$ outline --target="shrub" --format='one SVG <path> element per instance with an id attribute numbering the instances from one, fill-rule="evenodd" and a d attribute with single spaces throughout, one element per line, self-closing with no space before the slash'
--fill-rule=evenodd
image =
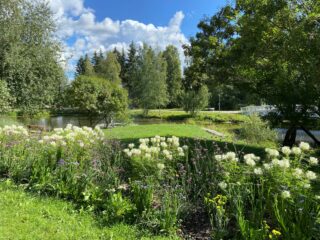
<path id="1" fill-rule="evenodd" d="M 5 81 L 0 80 L 0 114 L 6 113 L 10 111 L 12 106 L 11 105 L 14 99 L 11 96 L 7 87 L 7 85 Z"/>
<path id="2" fill-rule="evenodd" d="M 207 87 L 206 86 L 202 86 L 198 91 L 193 90 L 189 90 L 187 91 L 183 94 L 182 106 L 185 111 L 189 113 L 193 116 L 197 114 L 200 110 L 204 109 L 208 104 L 208 100 L 210 95 Z"/>
<path id="3" fill-rule="evenodd" d="M 245 140 L 251 143 L 275 142 L 277 141 L 277 133 L 269 127 L 268 123 L 262 120 L 259 116 L 255 115 L 251 115 L 248 121 L 241 124 L 240 126 L 240 130 L 239 134 L 240 138 Z"/>

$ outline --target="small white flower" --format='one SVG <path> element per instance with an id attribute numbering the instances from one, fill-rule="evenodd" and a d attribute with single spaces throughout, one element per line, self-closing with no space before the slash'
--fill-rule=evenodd
<path id="1" fill-rule="evenodd" d="M 186 145 L 185 145 L 181 147 L 185 150 L 188 150 L 188 146 Z"/>
<path id="2" fill-rule="evenodd" d="M 272 169 L 271 168 L 271 164 L 265 163 L 263 165 L 266 170 Z"/>
<path id="3" fill-rule="evenodd" d="M 127 149 L 124 149 L 123 152 L 125 153 L 127 153 L 131 150 Z"/>
<path id="4" fill-rule="evenodd" d="M 311 171 L 307 171 L 306 174 L 307 179 L 311 180 L 315 180 L 317 177 L 315 173 Z"/>
<path id="5" fill-rule="evenodd" d="M 223 190 L 225 190 L 227 187 L 227 182 L 226 184 L 223 180 L 223 182 L 218 183 L 218 186 Z"/>
<path id="6" fill-rule="evenodd" d="M 159 163 L 158 162 L 157 167 L 161 172 L 165 167 L 165 165 L 161 163 Z"/>
<path id="7" fill-rule="evenodd" d="M 316 200 L 320 200 L 320 195 L 316 195 L 315 198 Z"/>
<path id="8" fill-rule="evenodd" d="M 301 155 L 302 152 L 300 148 L 296 147 L 293 147 L 292 149 L 292 153 L 295 155 Z"/>
<path id="9" fill-rule="evenodd" d="M 245 158 L 245 163 L 248 165 L 252 167 L 256 165 L 256 162 L 251 158 L 247 158 L 246 160 Z"/>
<path id="10" fill-rule="evenodd" d="M 265 150 L 268 155 L 272 158 L 273 157 L 278 157 L 279 156 L 279 152 L 278 151 L 274 149 L 266 148 Z"/>
<path id="11" fill-rule="evenodd" d="M 52 141 L 51 143 L 50 141 L 50 145 L 54 147 L 56 146 L 56 142 Z"/>
<path id="12" fill-rule="evenodd" d="M 302 151 L 306 151 L 310 150 L 310 145 L 309 144 L 305 142 L 301 142 L 299 145 L 299 147 Z"/>
<path id="13" fill-rule="evenodd" d="M 184 157 L 182 156 L 185 156 L 184 152 L 180 152 L 179 151 L 178 156 Z"/>
<path id="14" fill-rule="evenodd" d="M 167 146 L 168 145 L 164 142 L 161 142 L 160 145 L 161 147 L 166 148 Z"/>
<path id="15" fill-rule="evenodd" d="M 260 168 L 255 168 L 254 170 L 254 174 L 258 175 L 262 175 L 263 173 L 262 169 Z"/>
<path id="16" fill-rule="evenodd" d="M 318 159 L 314 157 L 310 157 L 308 161 L 310 165 L 318 165 Z"/>
<path id="17" fill-rule="evenodd" d="M 285 159 L 278 161 L 279 168 L 280 167 L 286 169 L 290 167 L 290 165 L 289 160 Z"/>
<path id="18" fill-rule="evenodd" d="M 283 199 L 286 199 L 291 197 L 291 193 L 289 191 L 285 190 L 286 191 L 282 191 L 281 196 Z"/>
<path id="19" fill-rule="evenodd" d="M 135 145 L 132 143 L 127 146 L 131 149 L 134 148 Z"/>
<path id="20" fill-rule="evenodd" d="M 303 170 L 299 168 L 295 168 L 293 172 L 295 177 L 297 178 L 301 178 L 302 174 L 303 174 Z"/>
<path id="21" fill-rule="evenodd" d="M 145 156 L 145 158 L 150 159 L 151 159 L 151 154 L 150 153 L 146 153 Z"/>
<path id="22" fill-rule="evenodd" d="M 219 161 L 223 160 L 223 155 L 216 155 L 214 156 L 215 160 Z"/>
<path id="23" fill-rule="evenodd" d="M 291 150 L 290 147 L 285 146 L 281 148 L 281 152 L 285 155 L 287 156 L 291 154 Z"/>

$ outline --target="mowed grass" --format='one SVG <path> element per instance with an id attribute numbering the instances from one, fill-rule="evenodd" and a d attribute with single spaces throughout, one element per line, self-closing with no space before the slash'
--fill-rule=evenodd
<path id="1" fill-rule="evenodd" d="M 203 130 L 201 126 L 184 124 L 151 124 L 147 125 L 131 125 L 113 128 L 111 129 L 105 129 L 105 133 L 108 139 L 135 139 L 139 138 L 152 137 L 157 135 L 162 136 L 173 136 L 191 138 L 212 139 L 212 135 L 204 130 Z"/>
<path id="2" fill-rule="evenodd" d="M 176 120 L 191 120 L 189 119 L 198 120 L 207 120 L 213 122 L 221 123 L 222 122 L 244 122 L 248 120 L 248 116 L 244 115 L 240 113 L 236 113 L 213 111 L 200 111 L 197 116 L 193 117 L 189 114 L 188 115 L 185 111 L 178 109 L 169 109 L 151 110 L 149 111 L 147 116 L 143 116 L 143 111 L 139 109 L 133 109 L 129 111 L 130 116 L 134 118 L 158 118 L 162 119 L 175 121 Z"/>
<path id="3" fill-rule="evenodd" d="M 115 226 L 102 228 L 98 226 L 92 215 L 86 212 L 81 213 L 75 210 L 72 204 L 61 200 L 36 196 L 24 192 L 22 188 L 16 186 L 11 183 L 4 182 L 0 182 L 0 240 L 55 240 L 62 240 L 66 239 L 75 240 L 85 239 L 88 240 L 103 239 L 118 240 L 127 239 L 131 240 L 140 239 L 174 239 L 165 237 L 141 237 L 137 228 L 130 226 L 120 224 Z"/>

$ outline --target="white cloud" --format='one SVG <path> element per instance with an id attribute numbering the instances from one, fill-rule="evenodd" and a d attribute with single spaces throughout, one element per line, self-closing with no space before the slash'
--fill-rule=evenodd
<path id="1" fill-rule="evenodd" d="M 144 42 L 154 47 L 163 49 L 170 44 L 174 45 L 179 49 L 181 60 L 184 61 L 182 45 L 188 43 L 187 39 L 181 31 L 181 25 L 185 16 L 182 11 L 177 12 L 169 21 L 167 26 L 156 26 L 152 24 L 147 24 L 128 19 L 123 21 L 113 20 L 107 17 L 101 21 L 97 21 L 93 10 L 84 7 L 84 0 L 50 0 L 49 4 L 56 17 L 58 25 L 58 37 L 66 42 L 63 59 L 68 62 L 66 67 L 66 71 L 72 72 L 76 61 L 80 56 L 86 53 L 92 53 L 96 50 L 100 49 L 103 51 L 110 50 L 114 48 L 123 49 L 127 49 L 129 45 L 132 41 L 139 43 Z M 72 38 L 72 43 L 69 42 Z"/>

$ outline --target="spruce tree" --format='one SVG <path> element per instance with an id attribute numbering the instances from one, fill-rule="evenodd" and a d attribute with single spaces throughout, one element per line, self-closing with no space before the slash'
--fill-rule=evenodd
<path id="1" fill-rule="evenodd" d="M 168 45 L 163 53 L 163 56 L 167 64 L 166 80 L 168 89 L 169 105 L 171 107 L 177 107 L 180 105 L 182 94 L 182 77 L 181 64 L 178 51 L 176 47 L 172 45 Z"/>

